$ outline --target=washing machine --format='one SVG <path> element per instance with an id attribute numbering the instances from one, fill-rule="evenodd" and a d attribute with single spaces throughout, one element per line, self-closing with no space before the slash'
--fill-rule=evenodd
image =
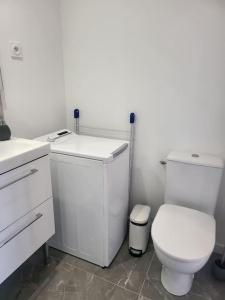
<path id="1" fill-rule="evenodd" d="M 50 160 L 53 192 L 56 233 L 54 237 L 49 241 L 49 245 L 65 252 L 99 265 L 105 267 L 109 266 L 119 249 L 125 237 L 127 231 L 128 211 L 129 159 L 129 142 L 126 141 L 82 135 L 78 135 L 71 131 L 65 129 L 37 138 L 41 141 L 49 141 L 51 146 Z"/>

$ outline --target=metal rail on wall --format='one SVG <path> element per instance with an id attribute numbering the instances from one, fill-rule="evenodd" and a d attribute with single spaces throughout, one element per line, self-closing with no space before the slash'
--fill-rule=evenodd
<path id="1" fill-rule="evenodd" d="M 129 166 L 129 199 L 131 199 L 131 195 L 132 177 L 133 157 L 134 155 L 134 146 L 135 128 L 136 116 L 134 112 L 131 112 L 129 115 L 129 119 L 130 129 L 129 133 L 130 147 Z M 77 107 L 76 109 L 74 109 L 75 128 L 75 133 L 78 134 L 80 133 L 80 125 L 79 121 L 80 117 L 80 111 Z"/>

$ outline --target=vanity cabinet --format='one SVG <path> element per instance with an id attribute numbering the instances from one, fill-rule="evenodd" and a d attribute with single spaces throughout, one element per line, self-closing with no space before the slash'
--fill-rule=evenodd
<path id="1" fill-rule="evenodd" d="M 8 171 L 0 175 L 0 267 L 0 284 L 11 274 L 55 233 L 51 180 L 49 162 L 49 155 L 44 156 Z"/>

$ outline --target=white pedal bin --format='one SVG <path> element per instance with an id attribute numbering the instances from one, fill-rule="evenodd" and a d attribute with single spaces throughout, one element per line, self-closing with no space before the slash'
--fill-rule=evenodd
<path id="1" fill-rule="evenodd" d="M 149 238 L 150 230 L 150 220 L 149 220 L 151 208 L 149 206 L 145 205 L 135 205 L 132 211 L 130 216 L 129 233 L 129 251 L 131 255 L 136 256 L 141 256 L 146 251 Z"/>

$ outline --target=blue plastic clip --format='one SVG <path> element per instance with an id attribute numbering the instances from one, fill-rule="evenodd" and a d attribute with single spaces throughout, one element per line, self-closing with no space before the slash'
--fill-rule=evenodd
<path id="1" fill-rule="evenodd" d="M 74 109 L 74 118 L 77 119 L 78 119 L 80 115 L 79 110 L 80 109 Z"/>
<path id="2" fill-rule="evenodd" d="M 136 123 L 135 122 L 135 113 L 131 112 L 133 113 L 130 113 L 130 124 Z"/>

